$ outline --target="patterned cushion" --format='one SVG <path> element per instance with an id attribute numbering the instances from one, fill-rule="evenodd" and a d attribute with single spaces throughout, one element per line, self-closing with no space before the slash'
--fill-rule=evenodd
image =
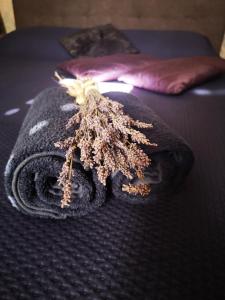
<path id="1" fill-rule="evenodd" d="M 123 33 L 110 24 L 84 29 L 62 38 L 61 41 L 62 45 L 67 49 L 71 56 L 75 57 L 84 56 L 89 56 L 93 57 L 113 54 L 116 53 L 138 53 L 139 51 L 137 50 Z"/>

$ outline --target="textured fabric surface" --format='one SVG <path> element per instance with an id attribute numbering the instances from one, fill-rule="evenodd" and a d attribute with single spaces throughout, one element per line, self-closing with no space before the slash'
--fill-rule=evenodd
<path id="1" fill-rule="evenodd" d="M 137 53 L 139 52 L 137 48 L 135 48 L 125 35 L 111 24 L 107 24 L 89 28 L 83 29 L 64 37 L 60 40 L 62 44 L 72 57 L 77 58 L 81 56 L 87 56 L 94 57 L 114 54 L 115 53 Z"/>
<path id="2" fill-rule="evenodd" d="M 128 72 L 132 69 L 145 65 L 149 62 L 150 56 L 145 54 L 115 54 L 113 55 L 109 55 L 101 57 L 92 58 L 90 57 L 80 57 L 82 58 L 68 60 L 60 64 L 56 69 L 60 72 L 62 70 L 76 77 L 90 77 L 97 81 L 102 81 L 117 80 L 118 77 L 124 73 Z"/>
<path id="3" fill-rule="evenodd" d="M 143 54 L 120 54 L 114 55 L 93 58 L 87 57 L 83 57 L 79 59 L 74 59 L 66 61 L 59 65 L 58 69 L 68 72 L 72 75 L 78 77 L 91 77 L 98 81 L 118 80 L 135 86 L 140 88 L 144 88 L 151 91 L 169 94 L 178 94 L 189 88 L 222 74 L 225 73 L 225 60 L 217 57 L 205 56 L 196 56 L 183 58 L 161 59 Z"/>
<path id="4" fill-rule="evenodd" d="M 66 218 L 67 216 L 80 217 L 92 212 L 102 206 L 106 200 L 106 189 L 98 180 L 95 171 L 84 171 L 78 156 L 75 158 L 74 165 L 75 172 L 72 183 L 72 202 L 68 208 L 61 209 L 60 204 L 62 193 L 56 183 L 66 154 L 54 147 L 54 143 L 62 140 L 74 134 L 74 128 L 65 131 L 65 125 L 70 117 L 75 113 L 76 109 L 72 97 L 68 96 L 63 88 L 51 88 L 45 90 L 35 97 L 34 102 L 22 124 L 17 140 L 6 166 L 4 175 L 7 195 L 12 205 L 23 212 L 30 215 L 57 218 Z M 122 192 L 122 183 L 126 182 L 121 173 L 114 175 L 107 189 L 110 196 L 110 188 L 116 196 L 131 203 L 145 203 L 161 195 L 166 195 L 179 187 L 192 167 L 194 158 L 192 153 L 185 141 L 170 130 L 157 115 L 147 107 L 138 107 L 138 99 L 130 94 L 116 92 L 107 94 L 112 99 L 120 102 L 124 105 L 125 112 L 134 118 L 153 124 L 153 129 L 142 130 L 151 140 L 158 144 L 158 147 L 145 147 L 145 152 L 150 155 L 152 161 L 151 165 L 146 171 L 145 180 L 152 184 L 152 190 L 149 197 L 143 198 L 139 196 L 133 196 Z"/>
<path id="5" fill-rule="evenodd" d="M 71 28 L 36 27 L 32 28 L 21 29 L 5 36 L 1 39 L 0 56 L 9 58 L 17 56 L 21 58 L 34 60 L 39 59 L 46 61 L 54 61 L 62 62 L 67 59 L 71 58 L 68 52 L 59 44 L 59 40 L 66 35 L 72 34 L 77 29 Z M 215 55 L 215 51 L 207 38 L 202 35 L 193 32 L 183 31 L 138 30 L 124 30 L 122 31 L 131 42 L 138 47 L 141 53 L 150 54 L 157 57 L 167 58 L 178 57 L 186 57 L 196 55 Z"/>
<path id="6" fill-rule="evenodd" d="M 65 153 L 61 150 L 55 147 L 54 143 L 61 141 L 74 134 L 74 129 L 66 130 L 65 127 L 70 117 L 72 117 L 77 109 L 74 104 L 72 97 L 68 96 L 63 88 L 50 88 L 43 91 L 35 97 L 34 102 L 22 124 L 17 140 L 5 168 L 5 184 L 8 197 L 13 206 L 25 213 L 30 215 L 37 216 L 57 218 L 65 218 L 68 216 L 78 217 L 83 216 L 95 210 L 105 202 L 106 198 L 106 188 L 99 182 L 95 171 L 84 171 L 79 159 L 79 157 L 75 157 L 73 165 L 75 170 L 72 180 L 72 202 L 69 207 L 61 208 L 62 193 L 57 184 L 57 179 L 61 171 L 63 163 L 65 159 Z"/>
<path id="7" fill-rule="evenodd" d="M 12 208 L 6 197 L 3 184 L 3 176 L 0 182 L 0 279 L 0 298 L 6 300 L 55 299 L 59 300 L 72 299 L 103 300 L 107 299 L 118 300 L 181 300 L 202 300 L 223 299 L 225 292 L 224 282 L 225 278 L 225 221 L 225 173 L 224 166 L 225 156 L 224 123 L 225 107 L 224 95 L 225 77 L 221 77 L 178 96 L 164 96 L 137 89 L 131 92 L 138 97 L 140 103 L 150 106 L 170 127 L 174 129 L 187 140 L 193 150 L 195 157 L 194 167 L 181 191 L 172 197 L 161 199 L 147 206 L 133 206 L 119 200 L 115 199 L 92 214 L 81 219 L 49 220 L 29 217 Z M 15 58 L 1 54 L 0 59 L 0 89 L 1 93 L 0 110 L 0 139 L 1 155 L 0 171 L 3 175 L 6 162 L 15 143 L 21 125 L 33 97 L 43 89 L 55 85 L 51 77 L 58 62 L 65 59 L 60 56 L 61 50 L 56 48 L 54 54 L 60 55 L 54 60 L 48 61 L 51 52 L 46 54 L 45 60 L 37 60 L 37 51 L 35 47 L 33 59 L 22 59 L 22 55 Z M 192 52 L 191 55 L 210 55 L 210 51 L 199 45 L 195 40 L 189 40 L 190 47 L 185 49 L 176 47 L 172 54 L 168 47 L 161 48 L 161 54 L 165 56 Z M 58 33 L 57 29 L 54 35 L 47 30 L 43 36 L 39 32 L 44 51 L 58 44 L 52 40 Z M 20 33 L 10 35 L 10 44 L 20 41 Z M 16 46 L 8 48 L 9 54 L 17 50 L 21 46 L 18 42 Z M 6 39 L 0 41 L 0 50 L 5 51 Z M 146 41 L 136 34 L 140 41 L 139 45 L 143 47 Z M 159 45 L 158 38 L 152 45 Z M 34 31 L 31 40 L 38 31 Z M 146 51 L 150 46 L 146 44 Z M 29 35 L 27 43 L 30 44 Z"/>
<path id="8" fill-rule="evenodd" d="M 140 88 L 144 88 L 151 91 L 169 94 L 178 94 L 189 88 L 200 84 L 217 76 L 225 73 L 225 60 L 215 57 L 192 57 L 188 58 L 179 58 L 155 61 L 154 59 L 149 59 L 149 63 L 147 65 L 134 68 L 119 76 L 118 80 L 135 86 Z"/>
<path id="9" fill-rule="evenodd" d="M 89 0 L 85 1 L 81 0 L 68 0 L 64 6 L 64 0 L 55 0 L 53 7 L 51 0 L 45 0 L 44 4 L 37 2 L 32 2 L 29 0 L 14 0 L 14 6 L 17 28 L 32 26 L 68 26 L 80 28 L 102 24 L 110 22 L 119 28 L 154 29 L 171 30 L 188 30 L 196 32 L 200 32 L 208 37 L 216 47 L 219 50 L 224 32 L 225 22 L 224 14 L 225 8 L 225 2 L 222 0 L 191 0 L 187 2 L 176 0 L 146 0 L 136 1 L 126 0 L 120 1 L 108 0 L 103 3 L 102 0 Z M 29 11 L 29 14 L 24 14 L 24 11 Z"/>
<path id="10" fill-rule="evenodd" d="M 147 203 L 159 199 L 163 196 L 167 195 L 167 196 L 179 188 L 183 188 L 181 186 L 192 167 L 194 160 L 193 154 L 189 146 L 186 141 L 167 126 L 159 116 L 146 105 L 139 105 L 139 101 L 138 98 L 128 94 L 114 92 L 108 94 L 110 98 L 120 102 L 124 105 L 124 111 L 133 118 L 143 122 L 149 123 L 153 124 L 153 128 L 144 129 L 140 130 L 149 138 L 152 143 L 156 143 L 158 147 L 143 146 L 144 152 L 148 154 L 151 159 L 151 163 L 149 167 L 145 169 L 145 177 L 144 182 L 150 183 L 151 187 L 151 191 L 149 195 L 145 197 L 132 195 L 122 192 L 122 184 L 127 184 L 131 182 L 120 173 L 115 174 L 112 179 L 111 188 L 114 195 L 119 199 L 127 201 L 132 204 Z M 135 177 L 130 181 L 137 184 L 140 181 Z"/>

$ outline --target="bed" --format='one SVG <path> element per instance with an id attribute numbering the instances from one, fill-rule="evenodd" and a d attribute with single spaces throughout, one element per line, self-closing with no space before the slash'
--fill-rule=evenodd
<path id="1" fill-rule="evenodd" d="M 28 217 L 13 209 L 5 196 L 3 180 L 1 182 L 0 222 L 1 226 L 0 241 L 0 289 L 1 299 L 149 299 L 221 299 L 225 294 L 224 282 L 225 276 L 225 220 L 225 172 L 224 168 L 225 156 L 225 76 L 220 77 L 193 88 L 180 95 L 174 96 L 166 96 L 135 88 L 130 92 L 139 98 L 140 104 L 147 104 L 154 110 L 174 129 L 188 141 L 195 155 L 195 165 L 184 186 L 179 192 L 169 198 L 160 200 L 148 206 L 133 206 L 115 199 L 95 212 L 83 218 L 58 221 Z M 59 38 L 74 31 L 72 28 L 37 27 L 19 30 L 7 35 L 0 40 L 0 90 L 1 94 L 0 115 L 1 174 L 3 174 L 6 162 L 17 137 L 19 129 L 34 96 L 46 87 L 57 85 L 53 78 L 53 72 L 59 63 L 71 57 L 58 42 Z M 186 31 L 165 31 L 125 30 L 125 34 L 142 52 L 165 58 L 205 55 L 216 56 L 215 52 L 207 38 L 199 34 Z"/>

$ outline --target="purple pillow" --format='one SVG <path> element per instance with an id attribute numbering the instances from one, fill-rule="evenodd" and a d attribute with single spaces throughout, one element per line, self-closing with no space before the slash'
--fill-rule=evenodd
<path id="1" fill-rule="evenodd" d="M 125 73 L 137 67 L 143 66 L 147 65 L 150 59 L 155 61 L 157 60 L 152 58 L 148 55 L 142 54 L 116 54 L 114 55 L 104 56 L 95 58 L 89 57 L 83 57 L 76 59 L 69 60 L 59 65 L 58 68 L 70 73 L 72 75 L 76 77 L 91 77 L 97 81 L 103 81 L 116 80 L 120 75 Z"/>
<path id="2" fill-rule="evenodd" d="M 192 86 L 199 84 L 215 76 L 225 72 L 225 60 L 215 57 L 206 57 L 203 56 L 199 57 L 179 58 L 154 61 L 156 60 L 149 58 L 147 65 L 132 69 L 118 77 L 118 80 L 134 86 L 156 92 L 168 94 L 178 94 Z"/>

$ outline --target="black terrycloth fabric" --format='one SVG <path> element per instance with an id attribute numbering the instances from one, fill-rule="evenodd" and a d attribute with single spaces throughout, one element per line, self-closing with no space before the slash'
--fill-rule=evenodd
<path id="1" fill-rule="evenodd" d="M 73 164 L 75 171 L 72 183 L 72 202 L 70 206 L 62 209 L 59 205 L 63 194 L 57 184 L 57 177 L 58 177 L 65 159 L 65 153 L 55 147 L 54 143 L 64 139 L 69 136 L 73 135 L 73 129 L 65 131 L 65 126 L 68 120 L 73 114 L 76 108 L 71 97 L 67 95 L 65 90 L 61 88 L 51 88 L 42 92 L 37 96 L 24 121 L 17 140 L 5 170 L 5 183 L 8 197 L 12 204 L 21 211 L 30 215 L 45 217 L 62 218 L 69 216 L 83 216 L 95 210 L 105 202 L 106 196 L 106 188 L 97 180 L 97 174 L 93 171 L 84 171 L 78 157 Z"/>
<path id="2" fill-rule="evenodd" d="M 143 183 L 143 181 L 136 178 L 129 180 L 120 172 L 112 176 L 112 191 L 115 196 L 131 203 L 146 203 L 160 196 L 164 196 L 170 194 L 179 188 L 184 181 L 191 169 L 194 161 L 194 156 L 187 142 L 166 125 L 164 121 L 151 110 L 148 106 L 139 104 L 139 99 L 129 94 L 121 93 L 109 93 L 109 97 L 123 104 L 124 106 L 124 111 L 133 118 L 148 123 L 152 123 L 153 128 L 144 129 L 140 130 L 150 139 L 152 143 L 155 143 L 159 146 L 155 147 L 143 146 L 143 150 L 148 154 L 151 159 L 151 164 L 145 171 L 144 183 L 150 183 L 151 187 L 150 195 L 143 197 L 122 192 L 122 185 L 130 183 Z"/>
<path id="3" fill-rule="evenodd" d="M 68 36 L 61 38 L 61 42 L 63 46 L 67 49 L 71 56 L 76 58 L 80 56 L 90 56 L 92 57 L 109 55 L 119 53 L 139 53 L 139 51 L 129 40 L 125 35 L 111 24 L 105 24 L 107 25 L 102 25 L 91 28 L 83 29 Z"/>
<path id="4" fill-rule="evenodd" d="M 105 202 L 106 194 L 106 189 L 98 180 L 95 171 L 84 171 L 78 157 L 74 162 L 75 175 L 72 184 L 72 201 L 69 207 L 61 209 L 60 204 L 62 193 L 57 184 L 57 178 L 61 170 L 65 155 L 62 151 L 55 148 L 54 143 L 74 134 L 73 129 L 65 130 L 65 126 L 68 120 L 75 112 L 77 108 L 73 103 L 72 97 L 68 96 L 63 88 L 51 88 L 40 93 L 36 98 L 26 117 L 20 130 L 18 138 L 5 169 L 5 184 L 8 197 L 13 206 L 27 214 L 45 217 L 64 218 L 68 216 L 83 216 L 99 207 Z M 131 203 L 145 203 L 160 195 L 165 195 L 173 191 L 181 184 L 191 168 L 193 163 L 193 154 L 183 139 L 176 136 L 154 112 L 147 107 L 137 105 L 138 99 L 130 94 L 122 93 L 108 93 L 110 98 L 124 104 L 124 111 L 136 119 L 153 124 L 153 129 L 143 130 L 145 134 L 158 144 L 158 148 L 143 147 L 146 153 L 151 156 L 152 163 L 145 173 L 145 181 L 152 184 L 152 191 L 148 197 L 135 196 L 122 191 L 122 185 L 129 182 L 121 173 L 114 174 L 111 179 L 112 192 L 117 197 Z M 135 178 L 132 182 L 137 181 Z"/>

